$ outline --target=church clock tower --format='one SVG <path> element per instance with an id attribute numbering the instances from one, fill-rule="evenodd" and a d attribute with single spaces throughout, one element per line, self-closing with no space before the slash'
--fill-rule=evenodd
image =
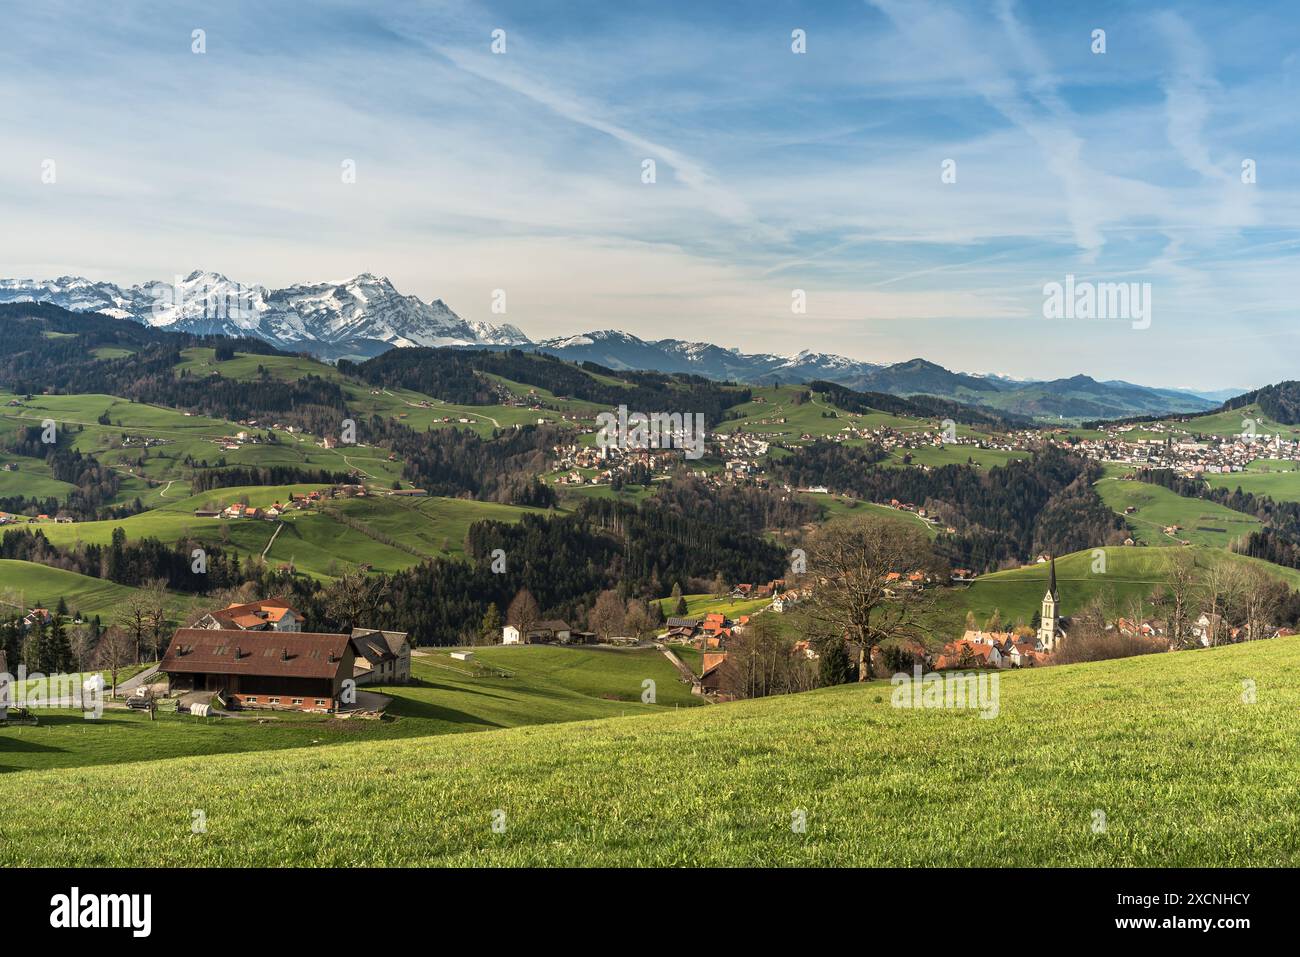
<path id="1" fill-rule="evenodd" d="M 1049 652 L 1054 650 L 1060 635 L 1059 620 L 1059 601 L 1054 560 L 1053 555 L 1050 561 L 1049 579 L 1047 591 L 1042 601 L 1041 618 L 1037 637 L 1043 649 Z"/>

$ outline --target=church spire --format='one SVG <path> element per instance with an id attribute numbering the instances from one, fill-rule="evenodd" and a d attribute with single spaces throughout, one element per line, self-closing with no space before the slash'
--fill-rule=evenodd
<path id="1" fill-rule="evenodd" d="M 1058 599 L 1056 574 L 1054 555 L 1049 558 L 1050 564 L 1048 591 L 1054 601 Z"/>

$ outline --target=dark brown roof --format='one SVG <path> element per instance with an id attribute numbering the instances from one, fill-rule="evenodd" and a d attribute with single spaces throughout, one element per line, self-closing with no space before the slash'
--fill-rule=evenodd
<path id="1" fill-rule="evenodd" d="M 377 629 L 360 629 L 353 627 L 352 632 L 352 637 L 368 636 L 384 642 L 394 658 L 399 656 L 404 644 L 408 643 L 408 632 L 389 631 Z"/>
<path id="2" fill-rule="evenodd" d="M 394 660 L 396 656 L 390 649 L 381 632 L 358 632 L 354 629 L 350 640 L 357 655 L 374 664 L 387 660 Z"/>
<path id="3" fill-rule="evenodd" d="M 350 639 L 348 635 L 292 632 L 249 632 L 244 630 L 187 628 L 178 630 L 158 668 L 167 673 L 242 674 L 295 677 L 334 678 L 339 674 Z"/>

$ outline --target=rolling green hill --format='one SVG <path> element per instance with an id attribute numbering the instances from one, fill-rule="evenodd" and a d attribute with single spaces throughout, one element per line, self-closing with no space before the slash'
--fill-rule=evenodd
<path id="1" fill-rule="evenodd" d="M 1180 540 L 1199 545 L 1225 547 L 1261 528 L 1263 523 L 1253 517 L 1206 500 L 1181 496 L 1171 490 L 1153 484 L 1131 480 L 1103 479 L 1095 485 L 1102 500 L 1125 519 L 1136 541 L 1149 545 L 1175 545 Z M 1173 536 L 1165 534 L 1163 528 L 1175 525 L 1182 526 Z M 1136 508 L 1135 512 L 1125 514 L 1128 507 Z"/>
<path id="2" fill-rule="evenodd" d="M 1058 585 L 1064 614 L 1069 614 L 1085 605 L 1094 597 L 1107 593 L 1112 596 L 1121 613 L 1129 600 L 1135 598 L 1146 600 L 1165 579 L 1164 563 L 1173 549 L 1141 547 L 1111 547 L 1099 550 L 1105 553 L 1105 573 L 1093 573 L 1094 555 L 1090 549 L 1057 558 Z M 1022 618 L 1027 624 L 1039 608 L 1045 591 L 1048 572 L 1045 563 L 980 576 L 967 587 L 942 592 L 935 621 L 938 637 L 949 640 L 959 637 L 967 608 L 973 612 L 981 624 L 996 608 L 1008 624 Z M 1257 566 L 1294 589 L 1300 588 L 1300 572 L 1220 549 L 1190 547 L 1198 566 L 1205 571 L 1222 561 Z"/>
<path id="3" fill-rule="evenodd" d="M 181 758 L 124 766 L 0 774 L 7 838 L 0 846 L 0 864 L 45 866 L 132 865 L 147 845 L 152 865 L 174 865 L 477 865 L 1296 866 L 1300 810 L 1287 783 L 1300 776 L 1300 688 L 1290 677 L 1300 665 L 1300 637 L 1204 650 L 1001 674 L 997 717 L 984 721 L 976 711 L 891 708 L 891 686 L 883 682 L 681 712 L 387 742 L 368 741 L 281 751 L 271 763 L 261 753 Z M 190 834 L 191 809 L 206 811 L 207 834 Z M 1242 701 L 1246 680 L 1257 690 L 1253 704 Z M 797 811 L 807 816 L 804 833 L 791 827 Z"/>
<path id="4" fill-rule="evenodd" d="M 326 501 L 319 509 L 287 513 L 276 536 L 277 523 L 259 520 L 227 520 L 193 515 L 196 509 L 219 507 L 242 499 L 259 508 L 288 500 L 290 493 L 305 494 L 317 489 L 317 484 L 276 486 L 244 486 L 216 489 L 183 498 L 167 498 L 162 506 L 119 520 L 64 524 L 42 523 L 37 526 L 54 545 L 72 545 L 78 542 L 108 544 L 115 528 L 122 528 L 130 541 L 152 536 L 168 544 L 189 536 L 230 547 L 244 556 L 255 557 L 266 551 L 267 562 L 293 562 L 299 570 L 319 576 L 331 576 L 351 565 L 364 562 L 381 571 L 398 571 L 431 556 L 461 554 L 467 529 L 473 522 L 486 519 L 513 521 L 536 509 L 459 499 L 434 497 L 406 500 L 379 495 Z"/>
<path id="5" fill-rule="evenodd" d="M 0 558 L 0 602 L 20 599 L 25 608 L 38 607 L 56 608 L 60 598 L 64 599 L 70 612 L 78 612 L 87 617 L 99 615 L 107 619 L 112 617 L 118 605 L 136 590 L 130 587 L 64 570 L 30 562 Z"/>

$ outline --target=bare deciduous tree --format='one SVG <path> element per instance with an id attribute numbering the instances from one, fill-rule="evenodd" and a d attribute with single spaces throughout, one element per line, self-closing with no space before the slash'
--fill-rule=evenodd
<path id="1" fill-rule="evenodd" d="M 532 630 L 541 617 L 540 607 L 531 592 L 526 589 L 520 589 L 512 600 L 507 610 L 506 622 L 518 629 L 521 641 L 526 641 L 528 632 Z"/>
<path id="2" fill-rule="evenodd" d="M 368 575 L 364 569 L 357 569 L 346 573 L 327 586 L 323 593 L 323 606 L 326 614 L 335 625 L 344 629 L 372 625 L 372 619 L 377 616 L 388 594 L 388 585 L 385 579 Z"/>
<path id="3" fill-rule="evenodd" d="M 870 678 L 870 651 L 884 640 L 919 638 L 925 610 L 929 607 L 929 593 L 918 587 L 906 587 L 909 572 L 930 569 L 935 562 L 927 542 L 920 533 L 895 521 L 863 517 L 823 527 L 810 543 L 811 570 L 816 583 L 809 611 L 811 619 L 832 635 L 854 643 L 858 649 L 857 669 L 859 681 Z"/>
<path id="4" fill-rule="evenodd" d="M 116 697 L 118 672 L 137 659 L 136 639 L 127 628 L 113 626 L 103 635 L 96 650 L 96 656 L 99 667 L 109 672 L 111 677 L 111 694 Z"/>
<path id="5" fill-rule="evenodd" d="M 607 590 L 600 593 L 589 616 L 589 625 L 603 640 L 616 635 L 623 630 L 625 622 L 625 607 L 616 590 Z"/>

